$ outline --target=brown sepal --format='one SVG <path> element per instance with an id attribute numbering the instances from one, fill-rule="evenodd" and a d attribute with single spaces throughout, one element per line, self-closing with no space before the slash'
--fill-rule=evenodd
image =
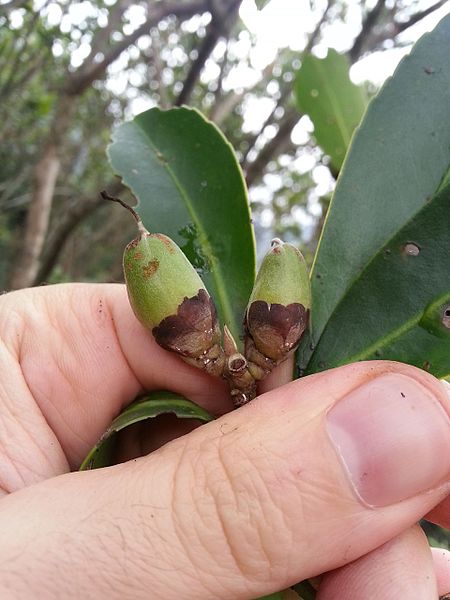
<path id="1" fill-rule="evenodd" d="M 218 323 L 216 310 L 213 301 L 204 289 L 200 289 L 196 296 L 185 298 L 178 308 L 177 314 L 164 318 L 152 331 L 157 343 L 166 349 L 180 354 L 186 361 L 212 373 L 220 375 L 222 373 L 224 361 L 223 352 L 220 346 L 220 331 Z"/>
<path id="2" fill-rule="evenodd" d="M 253 301 L 248 310 L 246 322 L 247 334 L 252 337 L 255 348 L 264 356 L 276 362 L 284 360 L 290 352 L 296 348 L 302 335 L 307 327 L 309 318 L 309 310 L 299 303 L 293 303 L 286 306 L 275 303 L 269 305 L 266 301 Z"/>
<path id="3" fill-rule="evenodd" d="M 254 378 L 259 381 L 265 378 L 273 369 L 276 366 L 277 362 L 265 356 L 256 349 L 252 336 L 247 332 L 245 339 L 245 355 L 248 361 L 248 368 Z"/>

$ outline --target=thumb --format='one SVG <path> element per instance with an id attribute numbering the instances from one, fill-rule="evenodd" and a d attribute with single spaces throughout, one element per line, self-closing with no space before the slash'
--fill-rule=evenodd
<path id="1" fill-rule="evenodd" d="M 14 562 L 14 567 L 2 573 L 0 591 L 17 591 L 17 597 L 61 597 L 68 584 L 75 598 L 149 598 L 162 598 L 249 600 L 289 586 L 295 582 L 341 566 L 374 549 L 413 524 L 448 494 L 450 483 L 450 401 L 441 383 L 422 371 L 396 363 L 372 362 L 355 364 L 305 378 L 263 395 L 248 405 L 170 443 L 148 457 L 99 471 L 63 475 L 12 494 L 0 502 L 3 565 Z"/>

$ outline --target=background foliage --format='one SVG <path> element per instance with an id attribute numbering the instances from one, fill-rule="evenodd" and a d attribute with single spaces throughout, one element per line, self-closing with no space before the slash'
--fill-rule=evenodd
<path id="1" fill-rule="evenodd" d="M 275 233 L 302 245 L 307 256 L 312 257 L 340 162 L 325 155 L 315 139 L 312 124 L 295 105 L 292 92 L 299 67 L 319 63 L 309 56 L 336 44 L 340 30 L 345 37 L 338 43 L 342 57 L 332 51 L 328 54 L 343 65 L 354 64 L 382 51 L 392 57 L 392 47 L 407 48 L 421 26 L 430 27 L 431 20 L 448 11 L 445 1 L 407 0 L 314 0 L 300 2 L 302 8 L 291 16 L 298 21 L 298 37 L 295 47 L 281 44 L 277 52 L 260 59 L 261 41 L 246 25 L 272 9 L 276 2 L 256 2 L 236 0 L 184 0 L 174 1 L 89 0 L 78 2 L 42 0 L 11 0 L 0 3 L 0 289 L 10 289 L 48 281 L 77 280 L 121 281 L 120 256 L 124 243 L 133 235 L 133 224 L 126 222 L 121 209 L 102 206 L 97 192 L 102 189 L 125 194 L 119 182 L 113 178 L 104 153 L 113 126 L 151 106 L 166 108 L 183 104 L 195 106 L 218 125 L 233 145 L 247 181 L 260 253 Z M 374 85 L 368 83 L 359 98 L 374 94 Z M 326 146 L 320 135 L 321 126 L 315 123 L 318 140 Z"/>

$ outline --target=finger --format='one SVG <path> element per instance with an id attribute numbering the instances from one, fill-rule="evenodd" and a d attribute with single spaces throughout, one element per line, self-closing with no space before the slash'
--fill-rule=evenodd
<path id="1" fill-rule="evenodd" d="M 397 600 L 402 597 L 411 600 L 436 600 L 438 593 L 434 564 L 430 548 L 426 537 L 419 526 L 414 526 L 378 548 L 345 566 L 328 573 L 322 578 L 316 600 L 364 600 L 380 598 L 384 600 Z"/>
<path id="2" fill-rule="evenodd" d="M 450 497 L 446 497 L 442 502 L 426 515 L 425 514 L 425 519 L 447 529 L 450 529 Z M 450 396 L 450 384 L 445 381 L 442 382 L 447 391 Z"/>
<path id="3" fill-rule="evenodd" d="M 0 298 L 0 336 L 4 349 L 0 354 L 0 368 L 4 375 L 0 395 L 0 420 L 8 421 L 8 453 L 4 460 L 12 465 L 8 471 L 0 469 L 0 482 L 10 490 L 68 470 L 67 462 L 76 468 L 116 415 L 143 390 L 167 389 L 182 394 L 205 407 L 209 411 L 220 414 L 230 409 L 231 405 L 224 382 L 203 373 L 158 346 L 151 334 L 137 321 L 128 302 L 125 285 L 68 284 L 13 292 Z M 5 385 L 9 375 L 10 385 Z"/>
<path id="4" fill-rule="evenodd" d="M 14 493 L 0 502 L 0 526 L 2 533 L 2 563 L 15 565 L 0 577 L 1 585 L 38 595 L 43 590 L 61 598 L 63 581 L 70 581 L 73 596 L 97 598 L 145 598 L 151 588 L 153 598 L 249 600 L 286 588 L 296 582 L 343 566 L 380 546 L 411 526 L 449 493 L 450 451 L 449 401 L 440 383 L 422 371 L 396 363 L 372 362 L 351 365 L 295 381 L 172 442 L 147 457 L 104 470 L 64 475 Z"/>
<path id="5" fill-rule="evenodd" d="M 439 597 L 443 600 L 449 600 L 450 596 L 450 551 L 442 548 L 431 548 L 435 571 L 437 580 L 437 584 Z"/>

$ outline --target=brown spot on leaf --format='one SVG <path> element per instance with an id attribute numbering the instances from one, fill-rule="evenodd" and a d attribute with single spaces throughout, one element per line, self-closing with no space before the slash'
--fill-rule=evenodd
<path id="1" fill-rule="evenodd" d="M 179 307 L 176 315 L 172 315 L 163 319 L 159 325 L 153 328 L 153 334 L 158 344 L 167 349 L 187 357 L 198 358 L 204 355 L 216 344 L 220 343 L 220 332 L 217 320 L 216 310 L 213 301 L 204 289 L 200 289 L 197 295 L 190 298 L 185 298 Z"/>
<path id="2" fill-rule="evenodd" d="M 265 356 L 277 361 L 284 359 L 288 353 L 296 347 L 307 326 L 309 318 L 309 311 L 301 303 L 293 303 L 286 306 L 276 303 L 272 304 L 262 301 L 255 301 L 250 305 L 247 316 L 247 327 L 257 349 Z"/>
<path id="3" fill-rule="evenodd" d="M 143 253 L 139 251 L 133 255 L 133 259 L 137 261 L 142 260 L 143 256 Z"/>
<path id="4" fill-rule="evenodd" d="M 158 259 L 153 259 L 146 264 L 148 265 L 143 266 L 142 269 L 144 278 L 148 278 L 152 276 L 158 269 L 159 267 L 159 263 Z"/>
<path id="5" fill-rule="evenodd" d="M 158 152 L 160 151 L 156 152 L 156 156 L 159 162 L 163 164 L 167 164 L 168 162 L 167 158 L 160 152 Z"/>
<path id="6" fill-rule="evenodd" d="M 403 251 L 407 256 L 411 256 L 415 257 L 419 255 L 420 253 L 420 247 L 416 244 L 413 242 L 407 242 L 403 247 Z"/>

